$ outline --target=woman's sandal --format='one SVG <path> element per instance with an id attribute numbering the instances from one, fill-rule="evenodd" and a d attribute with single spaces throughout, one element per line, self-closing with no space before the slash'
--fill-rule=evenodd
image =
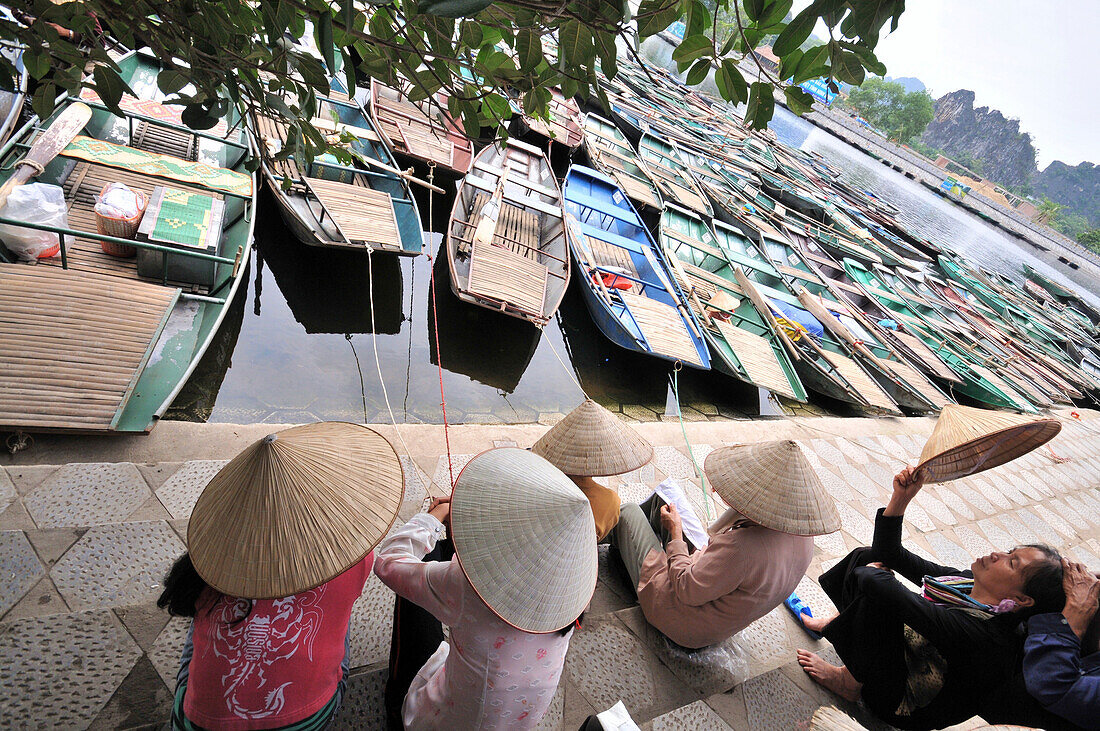
<path id="1" fill-rule="evenodd" d="M 811 608 L 802 601 L 796 593 L 792 593 L 783 603 L 786 608 L 790 611 L 803 629 L 813 640 L 820 640 L 823 638 L 822 634 L 806 627 L 803 621 L 803 615 L 812 618 L 813 616 Z"/>

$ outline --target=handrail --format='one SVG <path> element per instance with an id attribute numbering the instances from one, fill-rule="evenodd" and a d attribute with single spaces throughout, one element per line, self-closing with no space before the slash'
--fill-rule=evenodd
<path id="1" fill-rule="evenodd" d="M 109 112 L 114 116 L 123 119 L 134 119 L 154 124 L 170 129 L 183 132 L 245 150 L 250 149 L 246 143 L 235 141 L 206 132 L 201 131 L 138 113 L 127 111 L 121 116 L 111 111 L 104 103 L 81 98 L 77 101 L 79 101 L 89 106 Z"/>

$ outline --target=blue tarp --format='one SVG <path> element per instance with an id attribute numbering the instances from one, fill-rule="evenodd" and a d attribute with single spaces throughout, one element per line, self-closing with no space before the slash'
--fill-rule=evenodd
<path id="1" fill-rule="evenodd" d="M 782 313 L 786 319 L 800 324 L 815 338 L 821 340 L 824 335 L 824 327 L 809 312 L 800 308 L 775 300 L 771 300 L 771 305 Z"/>

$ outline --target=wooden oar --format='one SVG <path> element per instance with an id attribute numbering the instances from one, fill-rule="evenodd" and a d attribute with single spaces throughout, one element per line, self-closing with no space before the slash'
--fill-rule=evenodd
<path id="1" fill-rule="evenodd" d="M 843 325 L 841 321 L 830 312 L 806 289 L 802 288 L 797 296 L 799 300 L 812 315 L 826 326 L 854 349 L 866 357 L 874 359 L 874 356 L 862 341 L 857 338 Z"/>
<path id="2" fill-rule="evenodd" d="M 734 274 L 742 291 L 750 300 L 773 331 L 777 333 L 782 343 L 795 360 L 801 360 L 802 356 L 798 352 L 797 348 L 783 329 L 776 320 L 769 305 L 765 301 L 745 274 L 740 266 L 734 268 Z"/>
<path id="3" fill-rule="evenodd" d="M 13 190 L 41 173 L 87 124 L 91 118 L 92 110 L 88 105 L 76 102 L 63 111 L 45 131 L 36 139 L 25 157 L 15 163 L 16 169 L 0 189 L 0 208 L 4 205 Z"/>
<path id="4" fill-rule="evenodd" d="M 474 245 L 491 243 L 497 225 L 503 202 L 503 191 L 510 169 L 511 160 L 505 151 L 505 159 L 502 172 L 499 178 L 498 183 L 489 201 L 485 203 L 479 211 L 480 219 L 476 226 L 472 241 Z"/>

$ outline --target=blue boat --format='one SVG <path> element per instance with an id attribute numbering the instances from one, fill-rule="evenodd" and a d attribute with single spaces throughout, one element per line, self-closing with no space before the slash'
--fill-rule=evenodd
<path id="1" fill-rule="evenodd" d="M 667 261 L 627 197 L 612 179 L 591 168 L 573 164 L 565 177 L 564 196 L 569 245 L 581 279 L 581 289 L 587 306 L 600 330 L 613 342 L 621 347 L 705 370 L 710 368 L 710 357 L 701 330 L 671 272 Z"/>

